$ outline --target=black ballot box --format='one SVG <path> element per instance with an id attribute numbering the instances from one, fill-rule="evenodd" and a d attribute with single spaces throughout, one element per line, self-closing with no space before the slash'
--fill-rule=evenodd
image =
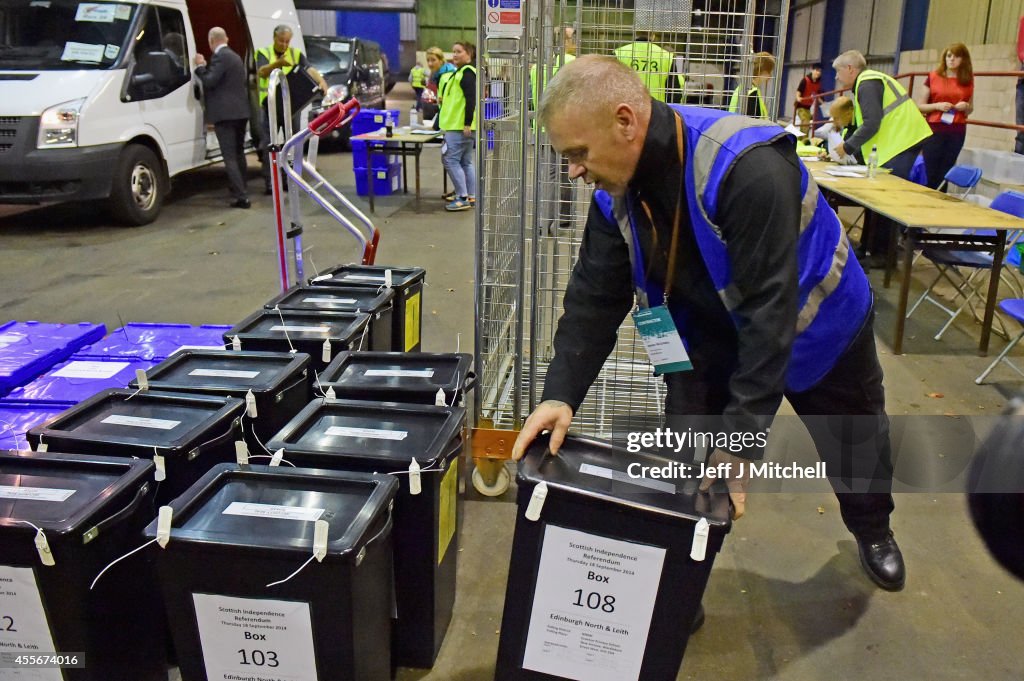
<path id="1" fill-rule="evenodd" d="M 459 455 L 463 447 L 464 408 L 427 405 L 326 399 L 313 401 L 268 444 L 270 451 L 284 450 L 284 461 L 296 466 L 320 469 L 391 473 L 399 483 L 394 512 L 396 619 L 393 647 L 397 665 L 430 668 L 435 662 L 451 620 L 455 601 L 460 507 L 459 491 Z M 421 472 L 416 483 L 409 471 L 414 459 Z"/>
<path id="2" fill-rule="evenodd" d="M 280 467 L 227 464 L 215 467 L 170 505 L 172 512 L 165 549 L 157 551 L 157 568 L 183 681 L 263 680 L 388 681 L 391 677 L 390 629 L 393 606 L 392 526 L 391 507 L 398 484 L 392 476 Z M 160 538 L 159 521 L 152 522 L 144 532 L 149 539 Z"/>
<path id="3" fill-rule="evenodd" d="M 675 681 L 711 568 L 731 523 L 727 493 L 697 493 L 698 480 L 685 478 L 678 463 L 644 453 L 632 453 L 595 439 L 569 435 L 557 456 L 549 455 L 547 435 L 535 441 L 519 464 L 517 516 L 501 630 L 495 681 L 510 681 L 570 679 L 580 681 Z M 640 476 L 643 466 L 680 474 L 666 479 Z"/>
<path id="4" fill-rule="evenodd" d="M 0 679 L 54 681 L 167 681 L 163 612 L 155 577 L 152 553 L 144 552 L 134 560 L 116 563 L 90 588 L 99 572 L 141 544 L 141 531 L 153 516 L 153 463 L 142 459 L 21 451 L 0 451 Z M 18 654 L 57 654 L 69 667 L 62 669 L 32 668 L 16 661 Z"/>

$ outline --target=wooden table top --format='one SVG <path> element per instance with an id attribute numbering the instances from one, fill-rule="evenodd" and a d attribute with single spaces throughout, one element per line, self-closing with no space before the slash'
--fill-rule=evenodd
<path id="1" fill-rule="evenodd" d="M 826 189 L 909 228 L 946 229 L 978 229 L 1009 230 L 1024 229 L 1024 220 L 1005 213 L 978 205 L 888 174 L 880 174 L 873 178 L 834 177 L 826 172 L 828 168 L 842 167 L 831 163 L 808 163 L 808 167 L 819 187 Z"/>
<path id="2" fill-rule="evenodd" d="M 439 131 L 429 131 L 414 134 L 410 131 L 396 128 L 392 136 L 388 137 L 382 132 L 366 133 L 350 137 L 351 139 L 358 140 L 380 142 L 426 143 L 434 140 L 443 133 Z"/>

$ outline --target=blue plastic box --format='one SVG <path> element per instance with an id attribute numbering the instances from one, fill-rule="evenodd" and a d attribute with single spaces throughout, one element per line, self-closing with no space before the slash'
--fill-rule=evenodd
<path id="1" fill-rule="evenodd" d="M 68 324 L 43 323 L 34 321 L 24 322 L 11 321 L 0 325 L 0 395 L 4 395 L 17 386 L 23 385 L 69 357 L 81 348 L 103 337 L 106 331 L 105 326 L 88 323 Z"/>
<path id="2" fill-rule="evenodd" d="M 401 163 L 390 164 L 387 170 L 377 168 L 373 168 L 373 191 L 375 196 L 381 196 L 390 195 L 399 191 L 401 186 Z M 353 169 L 356 182 L 357 196 L 367 196 L 367 176 L 366 167 Z"/>
<path id="3" fill-rule="evenodd" d="M 371 167 L 375 168 L 386 169 L 391 165 L 395 163 L 400 163 L 400 156 L 395 154 L 388 154 L 379 152 L 368 154 L 368 143 L 361 140 L 351 140 L 353 164 L 353 169 L 360 168 L 365 169 L 367 166 L 367 157 L 370 156 Z"/>
<path id="4" fill-rule="evenodd" d="M 351 122 L 351 135 L 355 136 L 366 133 L 373 132 L 385 127 L 386 115 L 390 113 L 395 127 L 399 127 L 399 109 L 387 109 L 383 110 L 371 109 L 362 109 Z"/>
<path id="5" fill-rule="evenodd" d="M 153 361 L 130 358 L 109 360 L 89 359 L 73 359 L 58 365 L 44 375 L 37 378 L 30 383 L 12 390 L 4 400 L 0 400 L 0 404 L 8 400 L 26 404 L 51 404 L 70 407 L 108 388 L 127 388 L 130 381 L 136 378 L 136 370 L 146 371 L 154 365 Z"/>
<path id="6" fill-rule="evenodd" d="M 57 404 L 32 404 L 12 402 L 0 403 L 0 449 L 30 449 L 24 434 L 30 429 L 54 418 L 68 408 Z"/>
<path id="7" fill-rule="evenodd" d="M 138 359 L 154 361 L 163 361 L 180 348 L 224 349 L 223 334 L 230 329 L 231 325 L 212 325 L 192 326 L 185 324 L 133 322 L 113 331 L 109 336 L 75 354 L 75 359 Z"/>

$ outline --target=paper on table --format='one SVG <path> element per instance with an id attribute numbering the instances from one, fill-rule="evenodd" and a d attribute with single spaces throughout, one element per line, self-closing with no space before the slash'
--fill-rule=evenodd
<path id="1" fill-rule="evenodd" d="M 433 135 L 437 134 L 437 131 L 430 129 L 415 129 L 411 131 L 411 134 L 418 135 Z"/>
<path id="2" fill-rule="evenodd" d="M 790 133 L 797 137 L 802 137 L 806 134 L 800 130 L 791 123 L 784 128 L 786 132 Z"/>
<path id="3" fill-rule="evenodd" d="M 826 170 L 827 174 L 837 177 L 866 178 L 866 174 L 862 172 L 857 172 L 851 169 L 854 167 L 847 167 L 845 168 L 830 168 Z"/>

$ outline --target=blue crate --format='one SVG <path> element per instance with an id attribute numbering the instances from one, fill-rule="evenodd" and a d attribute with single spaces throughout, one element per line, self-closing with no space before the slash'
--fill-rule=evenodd
<path id="1" fill-rule="evenodd" d="M 352 137 L 365 133 L 374 132 L 384 127 L 387 113 L 390 113 L 395 127 L 399 127 L 399 109 L 386 109 L 382 110 L 372 109 L 362 109 L 353 119 L 350 124 Z"/>
<path id="2" fill-rule="evenodd" d="M 359 140 L 351 140 L 353 169 L 358 168 L 366 169 L 367 165 L 367 157 L 370 156 L 371 166 L 376 169 L 386 169 L 391 165 L 395 163 L 400 163 L 400 156 L 396 154 L 387 154 L 379 152 L 368 154 L 367 148 L 369 144 L 365 141 Z"/>
<path id="3" fill-rule="evenodd" d="M 14 388 L 25 384 L 67 358 L 86 345 L 103 337 L 106 331 L 106 326 L 88 323 L 68 324 L 43 323 L 34 321 L 24 322 L 11 321 L 0 325 L 0 396 Z"/>
<path id="4" fill-rule="evenodd" d="M 14 389 L 4 399 L 0 399 L 0 405 L 8 401 L 26 404 L 48 404 L 72 406 L 108 388 L 127 388 L 130 381 L 136 378 L 136 370 L 146 371 L 157 363 L 153 361 L 127 358 L 121 360 L 73 359 L 58 365 L 48 372 L 26 385 Z"/>
<path id="5" fill-rule="evenodd" d="M 100 341 L 76 353 L 74 359 L 137 359 L 159 361 L 166 359 L 178 349 L 191 347 L 211 349 L 224 349 L 223 334 L 230 329 L 231 325 L 211 325 L 193 326 L 185 324 L 163 323 L 144 323 L 134 322 L 117 329 Z"/>
<path id="6" fill-rule="evenodd" d="M 373 169 L 373 190 L 375 196 L 383 196 L 390 195 L 399 191 L 401 187 L 401 163 L 390 164 L 387 170 L 377 168 Z M 352 169 L 355 175 L 357 195 L 362 196 L 367 196 L 367 176 L 366 167 Z"/>
<path id="7" fill-rule="evenodd" d="M 53 419 L 68 408 L 58 404 L 30 404 L 13 402 L 5 403 L 0 402 L 0 449 L 28 449 L 29 446 L 24 434 L 30 429 Z"/>

